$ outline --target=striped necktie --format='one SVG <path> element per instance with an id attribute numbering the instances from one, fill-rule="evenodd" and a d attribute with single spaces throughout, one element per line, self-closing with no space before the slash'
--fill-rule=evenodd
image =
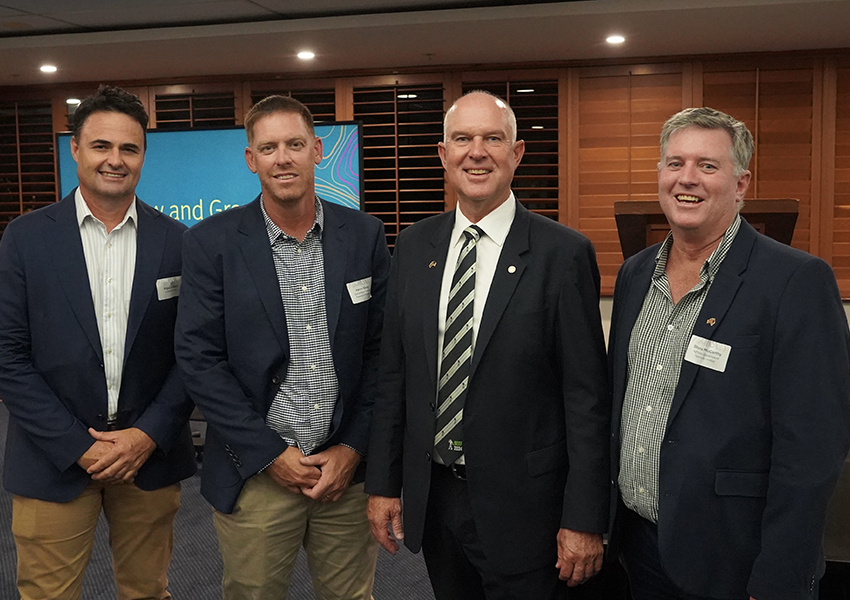
<path id="1" fill-rule="evenodd" d="M 473 341 L 473 310 L 475 285 L 476 245 L 483 232 L 475 224 L 463 230 L 466 240 L 460 254 L 452 280 L 448 301 L 441 362 L 436 423 L 435 450 L 448 467 L 456 462 L 463 454 L 462 418 L 464 401 L 469 380 Z"/>

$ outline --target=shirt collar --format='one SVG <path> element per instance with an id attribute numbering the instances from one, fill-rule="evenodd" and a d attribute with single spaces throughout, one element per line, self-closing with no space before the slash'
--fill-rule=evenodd
<path id="1" fill-rule="evenodd" d="M 295 237 L 289 235 L 278 227 L 271 219 L 268 215 L 264 206 L 264 199 L 261 194 L 260 207 L 265 223 L 269 240 L 272 245 L 277 241 L 280 236 L 284 236 L 285 238 L 295 240 Z M 315 198 L 315 212 L 314 223 L 308 233 L 315 231 L 320 240 L 324 226 L 324 214 L 322 204 L 317 195 Z"/>
<path id="2" fill-rule="evenodd" d="M 82 195 L 79 185 L 75 191 L 75 197 L 76 215 L 78 223 L 78 227 L 82 227 L 85 220 L 89 218 L 98 223 L 103 223 L 94 216 Z M 123 227 L 125 223 L 132 222 L 134 226 L 138 224 L 136 201 L 135 195 L 122 220 L 113 230 Z"/>
<path id="3" fill-rule="evenodd" d="M 725 232 L 719 244 L 703 264 L 700 270 L 700 277 L 701 281 L 713 280 L 719 270 L 720 266 L 728 252 L 740 228 L 741 220 L 740 214 L 738 214 Z M 673 235 L 671 230 L 667 235 L 656 255 L 656 265 L 652 277 L 654 279 L 660 278 L 666 274 L 666 267 L 669 254 L 673 241 Z"/>
<path id="4" fill-rule="evenodd" d="M 501 248 L 509 232 L 516 213 L 516 201 L 512 191 L 508 198 L 496 208 L 475 224 L 481 229 L 484 234 Z M 459 208 L 455 208 L 455 222 L 452 232 L 452 242 L 456 243 L 463 238 L 463 231 L 472 224 L 466 217 Z"/>

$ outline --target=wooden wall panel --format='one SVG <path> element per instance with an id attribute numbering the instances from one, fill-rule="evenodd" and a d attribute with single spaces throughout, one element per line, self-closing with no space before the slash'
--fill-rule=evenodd
<path id="1" fill-rule="evenodd" d="M 850 297 L 850 66 L 837 69 L 837 79 L 835 105 L 835 153 L 834 186 L 832 262 L 843 297 Z"/>
<path id="2" fill-rule="evenodd" d="M 682 107 L 682 71 L 662 72 L 629 70 L 619 73 L 606 69 L 586 69 L 579 74 L 578 121 L 578 187 L 579 217 L 577 228 L 590 238 L 596 248 L 602 281 L 602 294 L 611 294 L 620 264 L 623 259 L 613 212 L 614 201 L 635 200 L 657 201 L 657 186 L 656 169 L 659 149 L 658 142 L 661 124 Z"/>
<path id="3" fill-rule="evenodd" d="M 765 67 L 725 63 L 704 63 L 703 90 L 703 104 L 728 113 L 745 122 L 755 137 L 756 150 L 750 166 L 753 176 L 747 198 L 797 198 L 800 202 L 800 210 L 792 245 L 809 252 L 812 223 L 811 215 L 814 130 L 814 92 L 815 64 L 803 65 L 796 64 L 789 68 L 781 68 L 772 63 Z"/>

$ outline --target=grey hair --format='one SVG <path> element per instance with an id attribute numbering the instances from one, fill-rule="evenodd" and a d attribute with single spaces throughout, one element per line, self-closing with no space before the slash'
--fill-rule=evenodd
<path id="1" fill-rule="evenodd" d="M 753 136 L 744 123 L 723 112 L 707 107 L 685 109 L 669 118 L 662 128 L 660 139 L 660 151 L 663 158 L 666 154 L 669 140 L 673 133 L 689 127 L 698 127 L 711 130 L 721 129 L 726 131 L 730 136 L 732 143 L 732 159 L 735 166 L 735 175 L 737 176 L 747 170 L 754 150 L 754 143 Z"/>
<path id="2" fill-rule="evenodd" d="M 511 145 L 515 143 L 517 139 L 517 120 L 514 112 L 507 102 L 497 95 L 485 90 L 476 89 L 466 93 L 461 98 L 474 94 L 483 94 L 493 98 L 499 108 L 507 112 L 508 120 L 508 134 Z M 448 118 L 454 109 L 458 101 L 455 102 L 446 113 L 444 119 L 444 136 L 443 141 L 447 143 L 447 124 Z"/>

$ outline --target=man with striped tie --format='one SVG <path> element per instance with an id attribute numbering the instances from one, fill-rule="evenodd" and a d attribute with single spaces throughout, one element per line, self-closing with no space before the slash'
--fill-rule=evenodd
<path id="1" fill-rule="evenodd" d="M 422 548 L 437 600 L 549 599 L 563 597 L 566 587 L 580 584 L 599 571 L 608 510 L 609 423 L 604 345 L 599 312 L 599 277 L 594 251 L 588 239 L 556 222 L 531 213 L 518 202 L 509 187 L 526 145 L 516 139 L 516 119 L 507 102 L 478 90 L 462 97 L 447 112 L 439 151 L 448 182 L 458 195 L 456 209 L 417 223 L 400 233 L 393 257 L 385 316 L 378 398 L 375 403 L 366 482 L 373 535 L 391 553 L 401 538 L 414 553 Z M 405 501 L 402 526 L 401 492 Z"/>

